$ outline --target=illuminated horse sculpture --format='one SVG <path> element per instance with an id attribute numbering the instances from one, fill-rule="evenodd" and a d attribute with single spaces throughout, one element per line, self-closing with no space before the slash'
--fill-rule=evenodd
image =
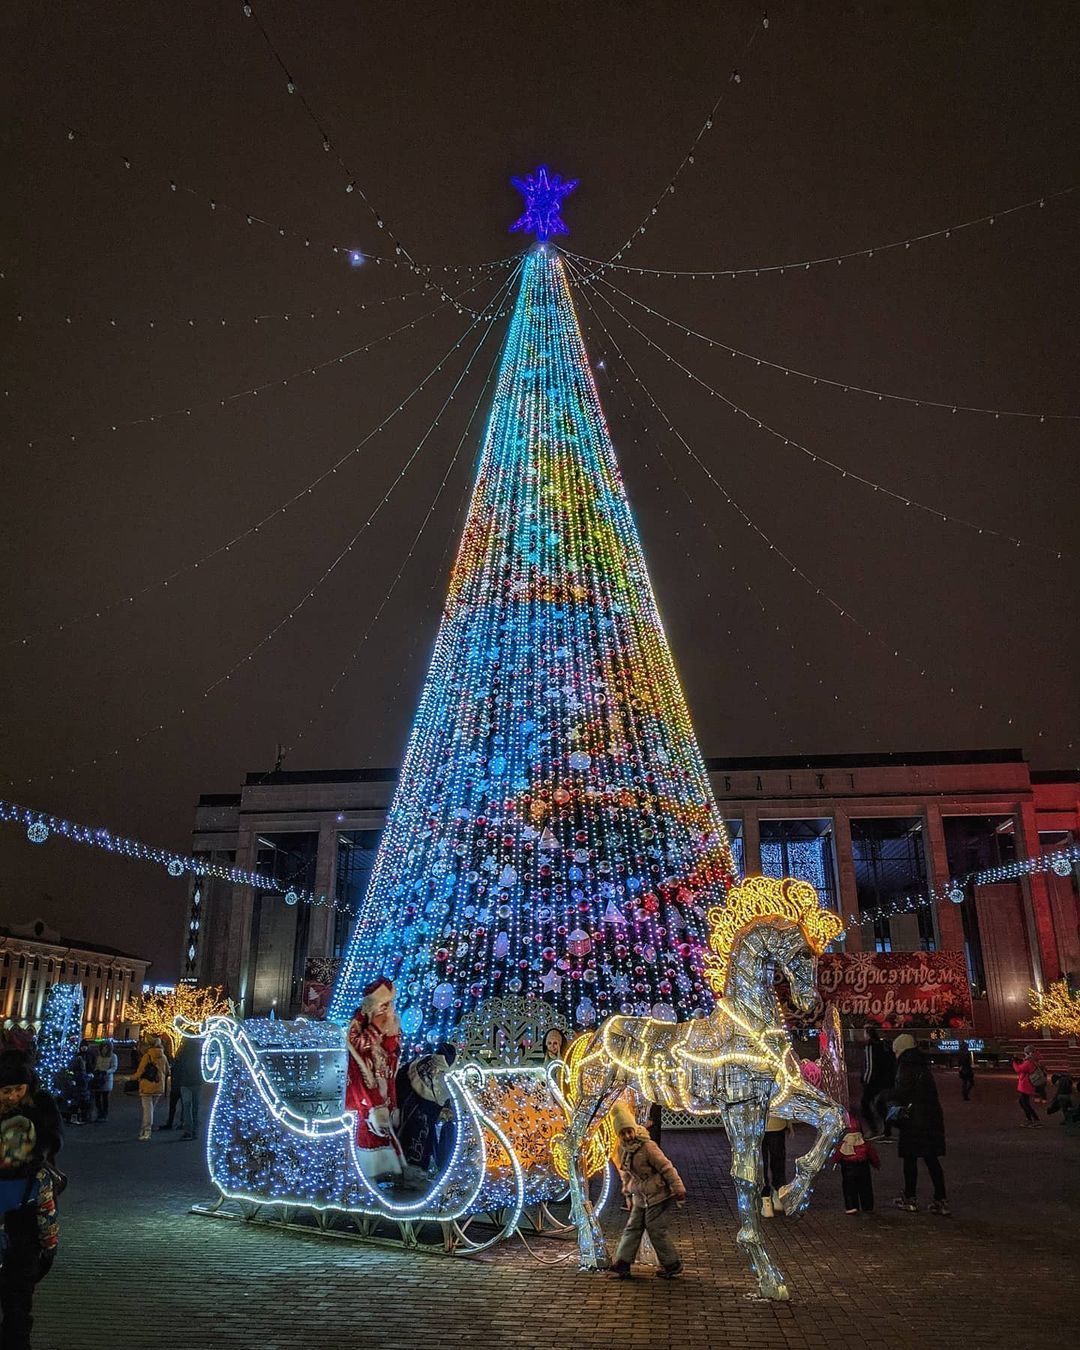
<path id="1" fill-rule="evenodd" d="M 842 1107 L 805 1080 L 784 1028 L 773 982 L 778 973 L 787 979 L 795 1006 L 808 1013 L 821 1004 L 815 987 L 817 958 L 843 930 L 837 914 L 821 908 L 812 885 L 799 880 L 750 877 L 729 892 L 726 906 L 709 910 L 710 952 L 706 957 L 706 979 L 719 998 L 709 1017 L 678 1024 L 625 1015 L 610 1016 L 599 1029 L 572 1042 L 568 1055 L 563 1090 L 569 1114 L 568 1130 L 553 1141 L 553 1150 L 567 1165 L 583 1270 L 607 1265 L 604 1241 L 583 1177 L 582 1154 L 594 1141 L 613 1102 L 628 1088 L 675 1110 L 702 1115 L 720 1112 L 731 1144 L 732 1168 L 741 1222 L 737 1237 L 757 1276 L 761 1295 L 773 1299 L 789 1298 L 784 1279 L 766 1251 L 760 1221 L 761 1143 L 768 1113 L 811 1124 L 819 1131 L 812 1147 L 795 1162 L 795 1180 L 779 1192 L 786 1214 L 795 1216 L 807 1206 L 814 1178 L 832 1155 L 846 1127 Z"/>

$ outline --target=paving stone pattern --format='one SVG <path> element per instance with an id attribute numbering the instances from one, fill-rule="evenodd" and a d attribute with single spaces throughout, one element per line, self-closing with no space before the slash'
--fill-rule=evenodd
<path id="1" fill-rule="evenodd" d="M 747 1350 L 937 1346 L 1022 1347 L 1041 1344 L 1074 1299 L 1080 1267 L 1080 1137 L 1053 1124 L 1027 1131 L 1005 1076 L 979 1078 L 973 1101 L 962 1103 L 955 1076 L 938 1080 L 946 1110 L 949 1150 L 945 1165 L 954 1216 L 909 1215 L 890 1208 L 900 1175 L 894 1149 L 882 1144 L 883 1168 L 876 1176 L 877 1213 L 852 1219 L 843 1213 L 837 1172 L 824 1173 L 807 1216 L 769 1223 L 775 1254 L 793 1290 L 790 1305 L 755 1301 L 751 1276 L 737 1249 L 726 1143 L 721 1132 L 669 1133 L 664 1140 L 691 1193 L 677 1230 L 688 1266 L 684 1278 L 668 1284 L 640 1266 L 632 1284 L 578 1272 L 575 1258 L 544 1266 L 570 1251 L 564 1239 L 531 1239 L 535 1258 L 520 1241 L 472 1259 L 431 1256 L 191 1216 L 188 1207 L 211 1194 L 201 1146 L 162 1132 L 140 1144 L 134 1103 L 117 1093 L 108 1124 L 70 1130 L 62 1161 L 72 1180 L 62 1200 L 62 1246 L 55 1270 L 37 1292 L 36 1350 L 137 1350 L 167 1346 L 404 1350 L 474 1347 L 615 1347 L 619 1350 Z M 924 1174 L 921 1201 L 930 1199 Z"/>

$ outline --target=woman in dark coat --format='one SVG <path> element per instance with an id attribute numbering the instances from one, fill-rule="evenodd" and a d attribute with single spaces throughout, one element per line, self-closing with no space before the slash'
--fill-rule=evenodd
<path id="1" fill-rule="evenodd" d="M 897 1072 L 894 1086 L 878 1098 L 886 1109 L 897 1108 L 898 1153 L 903 1163 L 904 1193 L 894 1201 L 896 1207 L 908 1212 L 916 1212 L 917 1164 L 921 1157 L 933 1184 L 933 1199 L 929 1206 L 930 1213 L 945 1215 L 950 1213 L 947 1201 L 944 1175 L 940 1161 L 946 1150 L 943 1113 L 928 1061 L 918 1048 L 912 1036 L 903 1033 L 893 1041 L 893 1050 L 897 1057 Z"/>

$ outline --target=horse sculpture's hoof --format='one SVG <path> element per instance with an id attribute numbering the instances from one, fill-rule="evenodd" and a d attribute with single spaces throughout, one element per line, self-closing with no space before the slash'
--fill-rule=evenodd
<path id="1" fill-rule="evenodd" d="M 791 1183 L 780 1188 L 778 1195 L 785 1215 L 790 1218 L 796 1218 L 805 1210 L 809 1202 L 809 1188 L 798 1183 Z"/>
<path id="2" fill-rule="evenodd" d="M 775 1301 L 788 1301 L 790 1296 L 787 1286 L 779 1275 L 761 1276 L 759 1283 L 760 1293 L 763 1298 Z"/>

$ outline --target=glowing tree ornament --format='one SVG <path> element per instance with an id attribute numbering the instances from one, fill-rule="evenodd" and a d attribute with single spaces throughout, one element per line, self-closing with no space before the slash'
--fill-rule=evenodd
<path id="1" fill-rule="evenodd" d="M 734 878 L 733 860 L 659 616 L 640 542 L 587 358 L 561 258 L 541 245 L 526 257 L 468 512 L 432 657 L 375 864 L 335 989 L 329 1016 L 346 1023 L 365 986 L 381 976 L 394 980 L 411 1050 L 447 1039 L 462 1018 L 491 996 L 545 998 L 571 1027 L 594 1025 L 615 1012 L 688 1018 L 707 1015 L 713 1000 L 703 975 L 707 909 L 720 903 Z M 518 223 L 544 237 L 562 227 L 556 200 L 572 187 L 542 170 L 528 180 L 528 210 Z"/>

